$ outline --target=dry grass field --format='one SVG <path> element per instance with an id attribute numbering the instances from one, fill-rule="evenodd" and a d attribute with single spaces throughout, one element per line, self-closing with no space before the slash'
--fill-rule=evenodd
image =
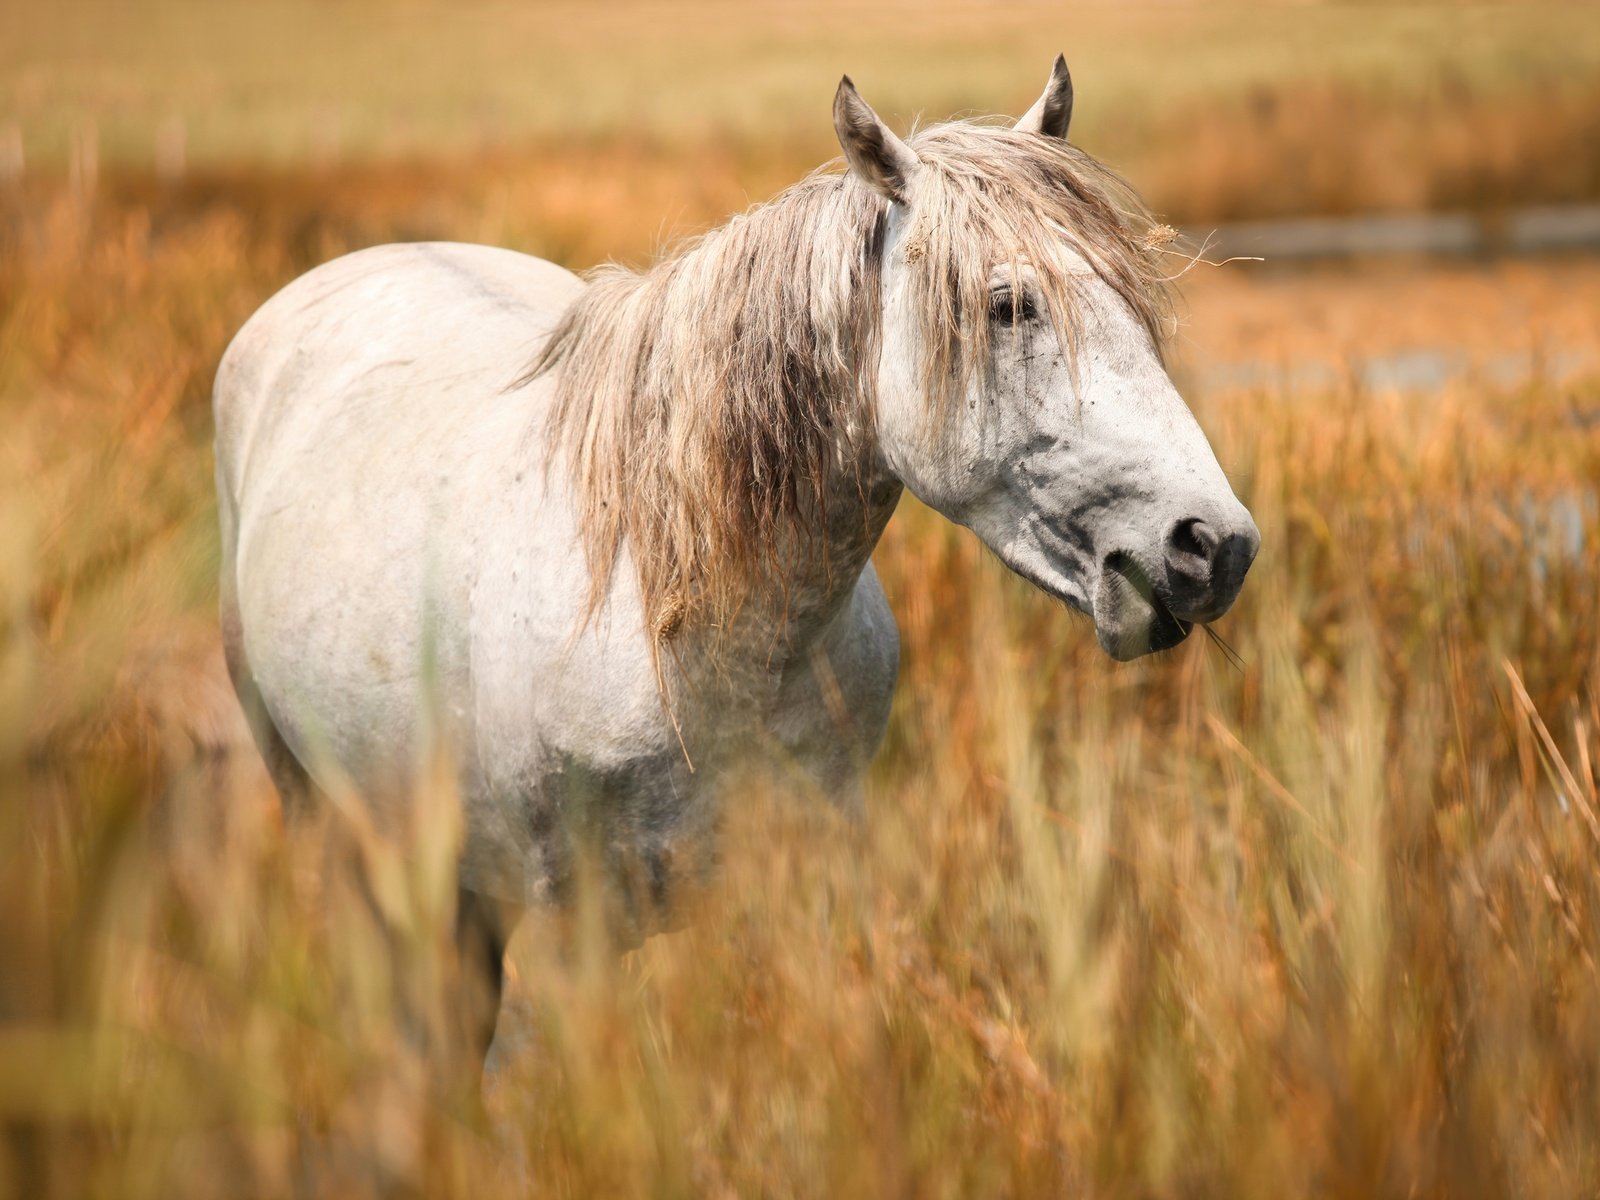
<path id="1" fill-rule="evenodd" d="M 442 157 L 465 175 L 443 177 L 452 194 L 503 186 L 518 201 L 552 170 L 591 179 L 616 160 L 653 159 L 680 189 L 705 172 L 736 170 L 752 196 L 837 153 L 826 117 L 837 75 L 848 70 L 880 113 L 901 125 L 960 114 L 1020 111 L 1036 94 L 1054 52 L 1067 52 L 1077 85 L 1075 139 L 1133 176 L 1158 210 L 1184 222 L 1279 214 L 1600 199 L 1600 160 L 1574 149 L 1600 143 L 1600 16 L 1579 0 L 1397 4 L 1283 2 L 1083 4 L 793 0 L 780 4 L 719 0 L 455 0 L 253 0 L 249 4 L 186 0 L 26 0 L 0 8 L 0 177 L 9 170 L 134 168 L 154 173 L 276 165 L 422 162 L 436 176 Z M 623 219 L 660 222 L 661 208 L 630 214 Z"/>
<path id="2" fill-rule="evenodd" d="M 862 827 L 783 787 L 756 787 L 728 814 L 723 873 L 686 928 L 615 961 L 580 910 L 574 939 L 531 937 L 513 956 L 514 988 L 544 1014 L 545 1051 L 502 1096 L 499 1133 L 482 1118 L 462 1026 L 469 996 L 450 941 L 455 814 L 442 781 L 399 842 L 373 838 L 353 800 L 290 832 L 243 737 L 217 654 L 208 387 L 221 347 L 262 298 L 317 261 L 384 239 L 444 236 L 509 244 L 575 265 L 629 258 L 770 193 L 830 154 L 824 120 L 838 53 L 874 47 L 890 109 L 1018 106 L 1036 86 L 1039 11 L 1008 5 L 982 26 L 951 7 L 887 50 L 906 13 L 882 9 L 856 23 L 783 9 L 587 9 L 412 5 L 386 26 L 359 3 L 250 8 L 250 45 L 202 71 L 220 36 L 195 6 L 152 8 L 190 18 L 152 33 L 119 6 L 95 30 L 14 8 L 0 18 L 0 127 L 12 112 L 29 137 L 28 169 L 0 194 L 0 1196 L 519 1195 L 519 1160 L 544 1194 L 568 1196 L 1594 1196 L 1600 1175 L 1600 261 L 1383 262 L 1292 273 L 1248 263 L 1190 271 L 1176 371 L 1264 540 L 1242 599 L 1219 629 L 1242 663 L 1202 639 L 1130 666 L 1104 659 L 1087 624 L 1009 575 L 970 538 L 907 500 L 876 557 L 903 634 L 902 681 Z M 1214 9 L 1177 3 L 1143 15 L 1085 13 L 1084 133 L 1181 218 L 1594 197 L 1599 53 L 1593 19 L 1578 5 Z M 422 119 L 398 161 L 381 140 L 319 160 L 268 66 L 304 48 L 308 113 L 355 30 L 394 29 L 390 63 L 424 33 L 440 42 L 434 73 L 398 70 L 385 86 L 464 96 L 482 29 L 532 32 L 530 12 L 582 49 L 621 39 L 595 107 L 549 98 L 581 75 L 528 77 L 492 139 L 471 114 Z M 137 141 L 167 110 L 191 112 L 189 169 L 164 179 Z M 1131 32 L 1145 37 L 1161 93 L 1121 125 L 1090 96 L 1130 97 Z M 733 83 L 686 71 L 650 39 L 670 23 L 673 38 L 720 38 Z M 106 148 L 92 183 L 46 145 L 93 111 Z M 1450 369 L 1402 390 L 1363 365 L 1423 356 Z M 350 113 L 390 114 L 372 70 L 350 89 Z M 481 74 L 500 88 L 520 50 L 501 46 Z M 740 122 L 703 120 L 744 95 Z M 1216 101 L 1179 134 L 1190 98 Z M 621 115 L 649 93 L 640 129 Z"/>

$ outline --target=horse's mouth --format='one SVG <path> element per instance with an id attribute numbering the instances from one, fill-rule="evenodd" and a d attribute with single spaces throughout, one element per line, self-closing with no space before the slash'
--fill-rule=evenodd
<path id="1" fill-rule="evenodd" d="M 1106 555 L 1092 596 L 1086 597 L 1065 572 L 1041 570 L 1032 562 L 1006 562 L 1011 569 L 1048 594 L 1092 618 L 1100 646 L 1115 660 L 1127 661 L 1181 644 L 1192 630 L 1195 621 L 1177 616 L 1148 573 L 1130 553 L 1119 551 Z"/>
<path id="2" fill-rule="evenodd" d="M 1187 637 L 1194 623 L 1179 617 L 1172 611 L 1151 578 L 1132 556 L 1124 552 L 1116 552 L 1106 556 L 1094 595 L 1092 611 L 1098 642 L 1113 659 L 1126 661 L 1178 645 Z"/>

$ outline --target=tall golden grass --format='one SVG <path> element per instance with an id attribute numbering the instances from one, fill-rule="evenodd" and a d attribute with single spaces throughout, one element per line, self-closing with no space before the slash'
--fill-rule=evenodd
<path id="1" fill-rule="evenodd" d="M 114 167 L 81 188 L 86 204 L 97 194 L 118 210 L 146 210 L 158 232 L 217 213 L 277 232 L 294 261 L 316 261 L 319 249 L 378 236 L 486 236 L 490 230 L 563 263 L 586 264 L 613 257 L 641 262 L 665 240 L 707 227 L 840 153 L 823 109 L 799 131 L 753 134 L 732 130 L 671 134 L 645 130 L 594 135 L 543 134 L 509 147 L 335 165 L 200 164 L 173 178 L 147 164 Z M 1600 201 L 1600 157 L 1573 151 L 1600 142 L 1600 85 L 1537 83 L 1506 93 L 1464 85 L 1396 95 L 1325 81 L 1281 83 L 1192 108 L 1104 114 L 1074 139 L 1136 182 L 1158 215 L 1178 225 L 1316 214 L 1473 210 L 1497 213 L 1522 205 Z M 48 170 L 9 185 L 0 178 L 0 207 L 10 207 L 13 237 L 21 208 L 34 225 L 43 196 L 57 191 L 59 172 Z"/>
<path id="2" fill-rule="evenodd" d="M 824 0 L 755 4 L 734 0 L 421 0 L 401 5 L 328 4 L 325 0 L 141 0 L 55 0 L 0 9 L 0 169 L 13 125 L 29 163 L 61 165 L 93 140 L 108 165 L 282 163 L 457 154 L 463 146 L 503 149 L 560 137 L 692 140 L 719 133 L 754 142 L 810 137 L 806 159 L 829 146 L 828 108 L 838 75 L 848 70 L 877 109 L 897 124 L 961 112 L 1021 112 L 1037 94 L 1055 52 L 1066 52 L 1079 88 L 1075 126 L 1088 148 L 1117 162 L 1163 148 L 1158 142 L 1274 103 L 1293 108 L 1295 91 L 1332 91 L 1339 97 L 1300 130 L 1293 163 L 1318 175 L 1330 144 L 1368 142 L 1380 169 L 1406 168 L 1380 152 L 1393 128 L 1414 126 L 1413 149 L 1427 150 L 1427 137 L 1495 120 L 1498 106 L 1538 94 L 1556 128 L 1566 100 L 1593 92 L 1600 63 L 1600 27 L 1589 4 L 1567 0 L 1364 4 L 1269 0 L 1135 4 L 890 0 L 870 5 Z"/>
<path id="3" fill-rule="evenodd" d="M 451 943 L 450 854 L 459 831 L 446 782 L 424 790 L 415 828 L 388 842 L 370 834 L 357 798 L 340 797 L 309 828 L 286 830 L 240 732 L 210 636 L 214 562 L 206 401 L 216 357 L 238 323 L 273 287 L 322 258 L 382 238 L 448 232 L 583 259 L 647 246 L 671 195 L 686 225 L 716 218 L 754 177 L 730 161 L 685 192 L 663 155 L 613 161 L 577 151 L 538 183 L 512 178 L 463 206 L 464 182 L 414 171 L 159 183 L 109 180 L 91 197 L 37 179 L 5 200 L 0 270 L 0 1084 L 0 1195 L 518 1195 L 522 1169 L 552 1195 L 1590 1195 L 1600 1188 L 1600 744 L 1600 382 L 1495 387 L 1470 378 L 1421 397 L 1269 388 L 1197 396 L 1200 419 L 1263 531 L 1264 549 L 1224 634 L 1244 660 L 1238 670 L 1203 639 L 1132 667 L 1105 662 L 1084 623 L 1007 575 L 968 538 L 908 501 L 877 556 L 905 638 L 898 704 L 860 828 L 789 787 L 754 785 L 730 808 L 722 874 L 685 929 L 616 961 L 591 937 L 529 936 L 512 957 L 514 994 L 541 1014 L 542 1043 L 481 1116 L 465 1026 L 478 999 Z"/>

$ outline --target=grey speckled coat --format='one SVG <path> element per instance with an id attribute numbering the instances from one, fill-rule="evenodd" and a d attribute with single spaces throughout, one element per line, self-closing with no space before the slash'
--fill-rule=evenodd
<path id="1" fill-rule="evenodd" d="M 1023 323 L 993 339 L 984 387 L 928 438 L 916 291 L 907 280 L 905 241 L 926 168 L 844 83 L 834 114 L 855 187 L 873 187 L 884 202 L 875 409 L 861 427 L 839 429 L 841 477 L 830 506 L 831 573 L 798 568 L 785 618 L 732 631 L 715 670 L 700 670 L 692 637 L 673 647 L 684 676 L 673 712 L 663 705 L 626 546 L 598 620 L 581 622 L 589 581 L 569 480 L 546 470 L 548 376 L 508 391 L 584 283 L 556 265 L 500 249 L 447 244 L 382 246 L 329 263 L 287 287 L 249 321 L 223 358 L 215 388 L 217 474 L 222 535 L 221 608 L 228 662 L 274 776 L 287 798 L 313 783 L 353 782 L 381 808 L 405 802 L 418 763 L 443 737 L 459 762 L 466 827 L 462 885 L 522 906 L 560 899 L 570 881 L 574 840 L 585 831 L 651 899 L 705 854 L 723 771 L 756 746 L 796 762 L 827 791 L 855 804 L 855 778 L 884 732 L 899 657 L 896 628 L 868 556 L 905 487 L 982 538 L 1009 567 L 1094 618 L 1101 645 L 1120 658 L 1167 646 L 1232 604 L 1259 538 L 1165 372 L 1148 330 L 1081 254 L 994 268 L 992 318 Z M 1072 369 L 1050 321 L 1024 320 L 1039 271 L 1076 277 L 1078 350 Z M 1060 61 L 1044 96 L 1017 129 L 1064 138 L 1072 91 Z"/>

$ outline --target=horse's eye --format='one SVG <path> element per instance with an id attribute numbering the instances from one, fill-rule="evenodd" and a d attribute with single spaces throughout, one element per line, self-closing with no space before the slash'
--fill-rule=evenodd
<path id="1" fill-rule="evenodd" d="M 1032 321 L 1036 314 L 1033 302 L 1027 291 L 1018 295 L 1009 289 L 991 292 L 989 311 L 989 321 L 1000 324 L 1008 324 Z"/>

